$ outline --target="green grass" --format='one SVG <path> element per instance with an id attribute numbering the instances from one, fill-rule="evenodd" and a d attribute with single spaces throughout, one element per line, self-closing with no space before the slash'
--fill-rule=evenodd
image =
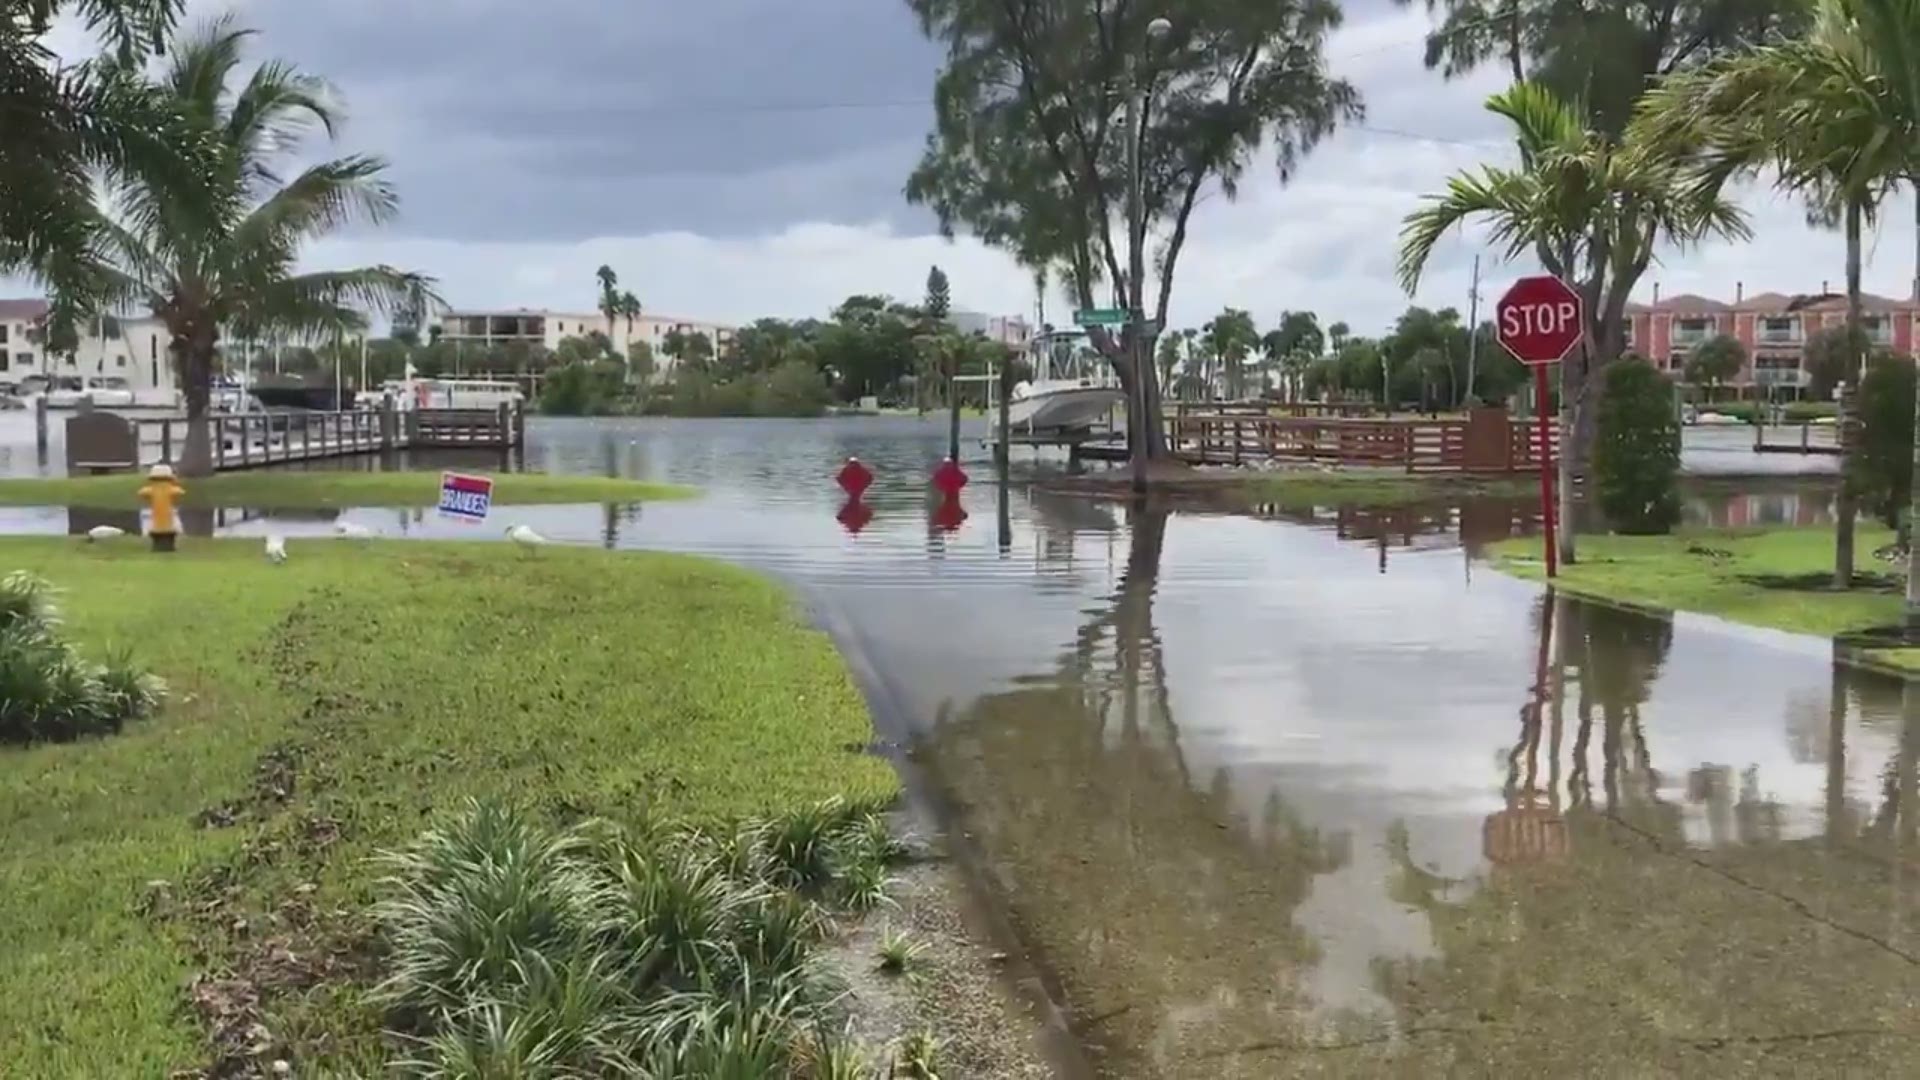
<path id="1" fill-rule="evenodd" d="M 1301 471 L 1270 474 L 1245 481 L 1244 493 L 1254 503 L 1296 508 L 1342 505 L 1371 506 L 1396 506 L 1479 497 L 1517 498 L 1538 493 L 1537 476 L 1479 478 L 1448 475 L 1384 475 L 1376 473 L 1328 473 Z"/>
<path id="2" fill-rule="evenodd" d="M 369 506 L 428 506 L 437 504 L 440 475 L 437 471 L 394 472 L 317 470 L 301 472 L 246 471 L 225 473 L 186 481 L 186 504 L 288 509 Z M 693 497 L 695 490 L 680 486 L 616 478 L 526 473 L 495 475 L 494 500 L 503 504 L 636 502 Z M 140 477 L 123 475 L 41 478 L 0 478 L 0 505 L 62 505 L 135 510 L 140 504 L 135 493 L 143 481 Z"/>
<path id="3" fill-rule="evenodd" d="M 1857 589 L 1845 592 L 1767 587 L 1747 578 L 1831 574 L 1834 532 L 1829 528 L 1781 528 L 1756 530 L 1698 530 L 1663 536 L 1580 536 L 1578 564 L 1562 568 L 1556 584 L 1567 592 L 1646 607 L 1703 613 L 1739 622 L 1804 634 L 1828 636 L 1897 623 L 1903 611 L 1900 593 Z M 1544 576 L 1537 537 L 1503 541 L 1489 550 L 1499 569 L 1539 581 Z M 1863 523 L 1856 534 L 1856 572 L 1894 573 L 1897 569 L 1874 558 L 1872 552 L 1892 541 L 1889 530 Z M 1870 658 L 1895 666 L 1920 669 L 1920 650 L 1873 650 Z"/>
<path id="4" fill-rule="evenodd" d="M 805 806 L 827 797 L 888 798 L 898 785 L 890 766 L 858 751 L 872 737 L 867 711 L 828 638 L 805 627 L 782 589 L 748 572 L 689 557 L 556 548 L 526 554 L 503 545 L 292 541 L 285 566 L 266 564 L 255 541 L 194 542 L 170 558 L 148 555 L 134 542 L 0 539 L 0 566 L 34 571 L 63 588 L 69 636 L 88 651 L 123 645 L 172 686 L 167 709 L 111 738 L 0 753 L 0 1017 L 0 1071 L 23 1076 L 155 1076 L 204 1063 L 208 1046 L 184 995 L 200 953 L 211 968 L 246 968 L 260 943 L 304 925 L 300 912 L 336 913 L 295 934 L 294 952 L 353 968 L 377 869 L 369 857 L 408 842 L 429 819 L 473 797 L 510 799 L 557 818 L 654 815 L 717 821 Z M 352 978 L 271 996 L 265 1023 L 309 1059 L 325 1035 L 330 1060 L 355 1075 L 379 1072 L 378 1013 Z M 196 825 L 208 811 L 229 827 Z"/>

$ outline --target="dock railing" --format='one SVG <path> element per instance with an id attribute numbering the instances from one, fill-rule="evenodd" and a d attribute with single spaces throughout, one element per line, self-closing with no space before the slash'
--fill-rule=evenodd
<path id="1" fill-rule="evenodd" d="M 1507 473 L 1537 469 L 1534 422 L 1510 417 L 1504 408 L 1475 409 L 1464 418 L 1346 418 L 1283 416 L 1239 410 L 1221 412 L 1179 407 L 1167 420 L 1169 449 L 1194 463 L 1229 464 L 1272 462 L 1401 469 L 1409 473 Z M 1550 425 L 1550 444 L 1558 447 L 1558 423 Z"/>
<path id="2" fill-rule="evenodd" d="M 409 449 L 465 448 L 510 450 L 524 445 L 525 421 L 523 409 L 501 404 L 497 409 L 400 411 L 392 407 L 331 412 L 300 411 L 217 414 L 207 417 L 211 456 L 216 472 Z M 177 461 L 185 446 L 189 422 L 183 417 L 125 416 L 91 410 L 68 420 L 68 468 L 71 473 L 118 471 Z"/>

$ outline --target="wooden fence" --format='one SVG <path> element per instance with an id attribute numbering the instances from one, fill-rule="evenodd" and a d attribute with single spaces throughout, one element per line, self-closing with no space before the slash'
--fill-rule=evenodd
<path id="1" fill-rule="evenodd" d="M 1534 422 L 1510 418 L 1504 409 L 1477 410 L 1466 418 L 1349 419 L 1283 416 L 1235 411 L 1222 413 L 1182 410 L 1168 418 L 1168 441 L 1171 450 L 1190 462 L 1216 464 L 1275 462 L 1402 469 L 1410 473 L 1505 473 L 1536 470 Z M 1550 425 L 1550 443 L 1558 448 L 1558 424 Z"/>

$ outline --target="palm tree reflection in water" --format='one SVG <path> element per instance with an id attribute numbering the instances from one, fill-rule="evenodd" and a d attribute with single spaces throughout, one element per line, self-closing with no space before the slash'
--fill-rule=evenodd
<path id="1" fill-rule="evenodd" d="M 1118 1071 L 1148 1075 L 1267 1075 L 1270 1063 L 1203 1062 L 1202 1052 L 1242 1041 L 1304 1005 L 1294 979 L 1311 957 L 1313 947 L 1291 918 L 1316 877 L 1348 863 L 1348 838 L 1311 829 L 1272 791 L 1248 814 L 1223 769 L 1204 779 L 1189 774 L 1169 693 L 1163 646 L 1152 616 L 1168 515 L 1155 507 L 1130 512 L 1131 541 L 1118 589 L 1082 623 L 1052 671 L 1025 679 L 1016 689 L 984 697 L 934 732 L 928 760 L 945 790 L 957 793 L 961 823 L 989 854 L 1015 922 L 1062 971 L 1073 1021 L 1098 1058 Z"/>

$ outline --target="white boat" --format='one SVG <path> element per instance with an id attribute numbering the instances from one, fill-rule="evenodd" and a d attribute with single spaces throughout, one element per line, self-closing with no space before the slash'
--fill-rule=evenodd
<path id="1" fill-rule="evenodd" d="M 1009 427 L 1026 434 L 1087 429 L 1108 416 L 1112 410 L 1125 403 L 1125 394 L 1114 382 L 1103 360 L 1086 355 L 1080 346 L 1086 334 L 1078 330 L 1045 332 L 1035 336 L 1033 354 L 1036 379 L 1015 385 L 1009 397 Z M 1055 368 L 1066 370 L 1065 377 L 1054 377 Z M 1091 367 L 1098 371 L 1097 375 L 1086 370 Z"/>
<path id="2" fill-rule="evenodd" d="M 77 408 L 83 399 L 90 399 L 95 407 L 125 407 L 135 405 L 135 393 L 126 379 L 120 377 L 92 375 L 84 377 L 61 376 L 56 377 L 51 388 L 45 394 L 48 408 Z"/>
<path id="3" fill-rule="evenodd" d="M 424 409 L 492 410 L 503 404 L 524 406 L 525 396 L 517 384 L 509 380 L 448 378 L 442 379 L 414 378 L 384 382 L 380 389 L 361 391 L 356 397 L 356 406 L 377 409 L 388 395 L 392 396 L 398 409 L 405 411 Z"/>
<path id="4" fill-rule="evenodd" d="M 1124 393 L 1117 387 L 1099 385 L 1092 378 L 1074 379 L 1046 379 L 1019 383 L 1013 388 L 1009 402 L 1009 422 L 1011 427 L 1024 432 L 1075 430 L 1091 427 L 1125 402 Z"/>

